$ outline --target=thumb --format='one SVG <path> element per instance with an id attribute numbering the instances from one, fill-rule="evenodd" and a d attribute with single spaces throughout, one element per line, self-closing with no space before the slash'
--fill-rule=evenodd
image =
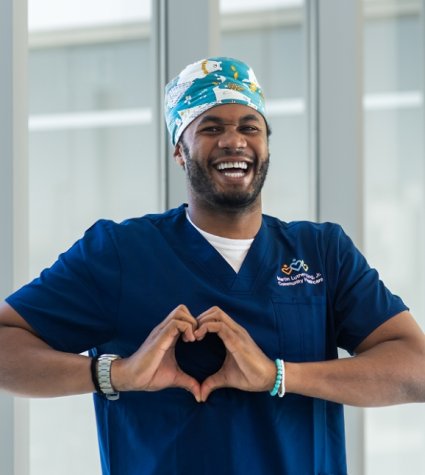
<path id="1" fill-rule="evenodd" d="M 216 373 L 210 376 L 204 380 L 200 388 L 201 392 L 201 402 L 205 402 L 211 393 L 215 390 L 223 387 L 227 387 L 226 381 L 223 374 L 221 370 Z"/>
<path id="2" fill-rule="evenodd" d="M 201 388 L 199 382 L 194 378 L 179 369 L 175 379 L 174 386 L 182 388 L 192 393 L 198 403 L 202 401 L 201 396 Z"/>

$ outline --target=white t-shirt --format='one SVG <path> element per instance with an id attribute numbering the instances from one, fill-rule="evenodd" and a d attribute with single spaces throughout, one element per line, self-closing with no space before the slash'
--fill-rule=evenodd
<path id="1" fill-rule="evenodd" d="M 234 239 L 217 236 L 204 231 L 196 226 L 191 220 L 187 210 L 186 215 L 188 220 L 214 248 L 218 251 L 234 270 L 238 273 L 254 239 Z"/>

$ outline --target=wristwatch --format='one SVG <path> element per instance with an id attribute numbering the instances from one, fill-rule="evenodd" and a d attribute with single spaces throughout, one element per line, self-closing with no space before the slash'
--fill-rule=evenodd
<path id="1" fill-rule="evenodd" d="M 111 380 L 111 366 L 112 362 L 116 360 L 122 358 L 118 355 L 114 354 L 103 354 L 98 357 L 97 363 L 97 377 L 99 385 L 101 391 L 105 396 L 109 400 L 115 400 L 119 399 L 119 393 L 113 388 Z"/>

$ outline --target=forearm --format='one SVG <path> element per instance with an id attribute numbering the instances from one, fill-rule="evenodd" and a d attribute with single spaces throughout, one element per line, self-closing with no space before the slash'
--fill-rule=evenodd
<path id="1" fill-rule="evenodd" d="M 60 352 L 53 349 L 35 335 L 25 329 L 5 326 L 0 326 L 0 390 L 11 392 L 22 396 L 35 397 L 50 397 L 63 396 L 93 392 L 94 388 L 91 378 L 90 365 L 90 357 L 68 353 Z"/>
<path id="2" fill-rule="evenodd" d="M 407 348 L 405 343 L 400 341 L 387 341 L 355 357 L 316 363 L 286 363 L 286 391 L 308 396 L 315 397 L 349 405 L 365 407 L 382 406 L 412 402 L 425 402 L 425 386 L 424 353 L 416 348 L 411 349 Z"/>

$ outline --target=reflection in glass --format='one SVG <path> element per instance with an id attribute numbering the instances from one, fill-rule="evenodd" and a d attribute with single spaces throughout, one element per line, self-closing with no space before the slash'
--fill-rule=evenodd
<path id="1" fill-rule="evenodd" d="M 92 0 L 88 2 L 73 1 L 30 0 L 29 5 L 29 84 L 30 116 L 29 120 L 30 256 L 30 275 L 34 276 L 55 260 L 58 254 L 68 248 L 98 218 L 109 218 L 119 221 L 125 218 L 159 210 L 159 171 L 153 141 L 151 100 L 153 96 L 149 70 L 146 65 L 150 65 L 150 0 Z M 94 414 L 90 395 L 77 397 L 30 401 L 30 475 L 49 475 L 100 474 L 100 468 Z"/>
<path id="2" fill-rule="evenodd" d="M 421 325 L 425 326 L 425 247 L 425 170 L 423 132 L 424 128 L 423 115 L 423 18 L 419 2 L 364 0 L 365 23 L 364 28 L 365 181 L 366 249 L 370 262 L 379 269 L 383 279 L 394 292 L 401 295 Z M 422 404 L 380 409 L 374 409 L 366 412 L 366 475 L 398 475 L 402 473 L 416 474 L 425 473 L 425 434 L 423 430 L 425 410 Z"/>

